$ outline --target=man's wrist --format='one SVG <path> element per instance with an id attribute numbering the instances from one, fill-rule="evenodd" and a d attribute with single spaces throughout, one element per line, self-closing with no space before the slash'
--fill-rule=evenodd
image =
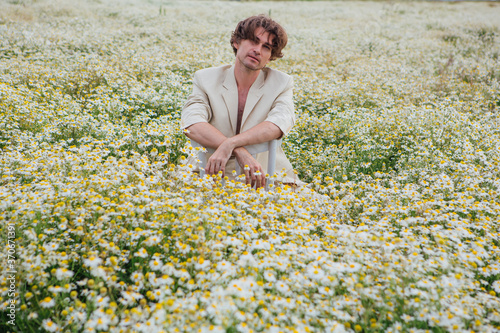
<path id="1" fill-rule="evenodd" d="M 233 137 L 230 137 L 226 139 L 224 143 L 226 146 L 227 147 L 231 150 L 233 155 L 234 155 L 234 151 L 237 147 L 238 148 Z"/>
<path id="2" fill-rule="evenodd" d="M 243 147 L 237 147 L 233 149 L 233 151 L 232 155 L 236 157 L 242 156 L 241 155 L 246 149 Z"/>

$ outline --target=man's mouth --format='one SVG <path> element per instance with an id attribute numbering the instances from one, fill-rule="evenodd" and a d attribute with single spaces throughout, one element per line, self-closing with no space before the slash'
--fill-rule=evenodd
<path id="1" fill-rule="evenodd" d="M 256 61 L 257 62 L 259 62 L 259 59 L 253 56 L 249 55 L 248 56 L 248 57 Z"/>

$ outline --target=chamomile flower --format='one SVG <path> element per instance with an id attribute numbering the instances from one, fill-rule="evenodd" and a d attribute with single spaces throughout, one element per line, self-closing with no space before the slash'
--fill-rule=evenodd
<path id="1" fill-rule="evenodd" d="M 55 323 L 49 318 L 45 319 L 44 319 L 42 323 L 42 326 L 46 331 L 51 332 L 55 332 L 59 330 L 60 329 L 59 326 Z"/>
<path id="2" fill-rule="evenodd" d="M 52 308 L 56 304 L 54 299 L 50 297 L 46 297 L 39 302 L 40 306 L 44 308 Z"/>

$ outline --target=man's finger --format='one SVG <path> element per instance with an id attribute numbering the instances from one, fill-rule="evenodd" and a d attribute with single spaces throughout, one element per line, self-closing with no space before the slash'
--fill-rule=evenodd
<path id="1" fill-rule="evenodd" d="M 260 186 L 258 187 L 264 187 L 265 185 L 265 183 L 266 179 L 265 174 L 263 170 L 259 170 L 260 172 L 259 178 L 260 180 Z"/>
<path id="2" fill-rule="evenodd" d="M 206 173 L 209 175 L 213 174 L 212 173 L 212 164 L 210 160 L 209 160 L 206 165 L 205 168 Z"/>
<path id="3" fill-rule="evenodd" d="M 252 170 L 251 177 L 251 184 L 252 188 L 256 186 L 258 176 L 257 176 L 256 172 L 258 172 L 258 170 Z"/>
<path id="4" fill-rule="evenodd" d="M 212 162 L 211 167 L 212 174 L 215 175 L 217 174 L 217 166 L 215 162 Z"/>
<path id="5" fill-rule="evenodd" d="M 260 188 L 261 186 L 261 174 L 260 176 L 259 171 L 257 171 L 256 174 L 256 189 Z"/>

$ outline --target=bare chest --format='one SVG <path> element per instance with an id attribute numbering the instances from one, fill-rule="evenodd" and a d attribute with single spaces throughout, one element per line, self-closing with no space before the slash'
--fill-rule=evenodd
<path id="1" fill-rule="evenodd" d="M 241 90 L 243 91 L 238 91 L 238 114 L 243 113 L 246 102 L 247 97 L 248 93 L 248 90 Z"/>
<path id="2" fill-rule="evenodd" d="M 248 93 L 248 90 L 239 90 L 238 93 L 238 108 L 237 123 L 237 127 L 236 134 L 240 133 L 241 124 L 244 110 Z"/>

